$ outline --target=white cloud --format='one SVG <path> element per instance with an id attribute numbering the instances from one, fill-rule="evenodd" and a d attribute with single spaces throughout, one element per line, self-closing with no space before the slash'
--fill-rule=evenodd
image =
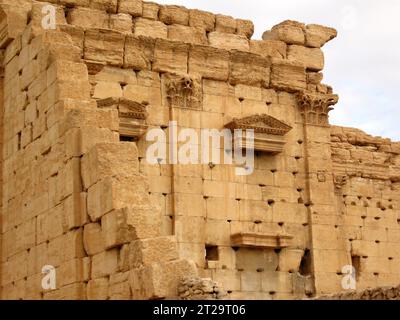
<path id="1" fill-rule="evenodd" d="M 325 77 L 324 82 L 333 86 L 335 92 L 339 94 L 340 101 L 336 108 L 331 114 L 331 122 L 338 125 L 354 126 L 366 131 L 371 134 L 389 137 L 395 140 L 400 140 L 400 110 L 397 106 L 397 94 L 400 84 L 400 24 L 399 20 L 400 10 L 400 1 L 396 0 L 377 1 L 373 0 L 339 0 L 335 1 L 321 0 L 281 0 L 277 1 L 265 0 L 196 0 L 158 0 L 159 3 L 171 3 L 218 13 L 230 15 L 239 18 L 249 19 L 254 22 L 256 31 L 253 38 L 260 39 L 262 33 L 281 21 L 288 19 L 296 20 L 306 23 L 317 23 L 338 28 L 339 36 L 323 48 L 326 58 Z"/>

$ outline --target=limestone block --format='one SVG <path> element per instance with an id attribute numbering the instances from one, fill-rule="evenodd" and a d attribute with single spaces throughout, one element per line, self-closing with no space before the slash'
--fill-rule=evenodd
<path id="1" fill-rule="evenodd" d="M 108 250 L 95 255 L 92 257 L 91 278 L 93 279 L 105 277 L 117 272 L 118 270 L 118 249 L 117 248 Z"/>
<path id="2" fill-rule="evenodd" d="M 64 227 L 68 230 L 84 225 L 88 220 L 86 204 L 87 197 L 87 193 L 74 193 L 65 199 L 63 203 L 64 219 Z"/>
<path id="3" fill-rule="evenodd" d="M 232 34 L 236 33 L 236 21 L 233 17 L 219 14 L 217 14 L 216 17 L 216 26 L 215 30 L 219 32 L 226 33 L 232 33 Z"/>
<path id="4" fill-rule="evenodd" d="M 203 196 L 200 194 L 194 194 L 176 193 L 174 197 L 175 207 L 175 215 L 187 215 L 192 216 L 201 217 L 205 216 L 205 205 Z"/>
<path id="5" fill-rule="evenodd" d="M 66 136 L 66 151 L 67 157 L 78 156 L 78 157 L 84 154 L 90 150 L 94 145 L 100 142 L 115 142 L 119 141 L 119 134 L 108 129 L 103 128 L 89 127 L 85 127 L 81 128 L 77 128 L 67 131 Z"/>
<path id="6" fill-rule="evenodd" d="M 305 45 L 305 35 L 304 31 L 305 27 L 304 24 L 299 23 L 294 21 L 289 21 L 289 20 L 281 23 L 275 26 L 271 29 L 271 33 L 263 35 L 263 39 L 266 40 L 272 39 L 280 40 L 288 44 L 292 44 Z"/>
<path id="7" fill-rule="evenodd" d="M 86 284 L 82 282 L 80 283 L 74 283 L 63 287 L 57 290 L 52 291 L 44 293 L 44 299 L 47 300 L 82 300 L 86 299 Z"/>
<path id="8" fill-rule="evenodd" d="M 132 33 L 133 27 L 132 15 L 121 13 L 117 14 L 114 14 L 110 15 L 109 28 L 115 30 L 119 32 L 128 34 Z"/>
<path id="9" fill-rule="evenodd" d="M 319 48 L 323 46 L 329 41 L 333 39 L 337 36 L 337 32 L 335 29 L 326 27 L 320 25 L 312 24 L 311 24 L 306 26 L 305 34 L 306 38 L 306 46 L 311 47 Z"/>
<path id="10" fill-rule="evenodd" d="M 132 68 L 135 70 L 151 69 L 151 63 L 154 58 L 154 53 L 155 41 L 150 38 L 141 37 L 127 36 L 125 44 L 124 67 L 127 68 Z"/>
<path id="11" fill-rule="evenodd" d="M 189 10 L 184 7 L 180 6 L 171 5 L 167 5 L 165 6 L 161 6 L 159 10 L 159 20 L 164 23 L 168 25 L 174 24 L 178 24 L 187 26 L 189 22 Z"/>
<path id="12" fill-rule="evenodd" d="M 132 292 L 133 299 L 153 299 L 171 297 L 176 297 L 178 293 L 177 288 L 180 281 L 185 277 L 194 277 L 198 274 L 194 263 L 186 260 L 177 260 L 169 262 L 154 264 L 151 266 L 140 269 L 132 269 L 129 276 L 129 280 Z"/>
<path id="13" fill-rule="evenodd" d="M 287 45 L 283 41 L 271 40 L 251 40 L 250 43 L 250 52 L 261 55 L 261 56 L 268 57 L 280 58 L 285 59 L 286 57 Z"/>
<path id="14" fill-rule="evenodd" d="M 131 295 L 130 286 L 128 281 L 127 281 L 120 283 L 110 284 L 109 290 L 109 294 L 110 300 L 129 300 L 131 299 Z"/>
<path id="15" fill-rule="evenodd" d="M 180 73 L 187 74 L 188 49 L 188 45 L 180 43 L 157 39 L 155 47 L 155 50 L 153 66 L 153 71 L 161 72 Z"/>
<path id="16" fill-rule="evenodd" d="M 81 50 L 79 50 L 82 56 L 83 53 L 84 35 L 84 28 L 80 26 L 76 26 L 71 24 L 67 24 L 65 25 L 61 25 L 60 27 L 60 31 L 67 33 L 71 37 L 72 41 L 73 44 Z"/>
<path id="17" fill-rule="evenodd" d="M 168 30 L 167 26 L 163 23 L 159 21 L 155 21 L 147 19 L 141 18 L 137 18 L 134 22 L 134 35 L 137 36 L 142 36 L 154 38 L 160 38 L 167 39 L 168 37 Z"/>
<path id="18" fill-rule="evenodd" d="M 104 99 L 110 97 L 122 97 L 122 89 L 120 83 L 116 83 L 107 81 L 98 81 L 95 85 L 94 87 L 93 96 L 94 99 Z"/>
<path id="19" fill-rule="evenodd" d="M 232 51 L 230 57 L 230 71 L 229 82 L 233 85 L 239 84 L 243 84 L 253 86 L 259 86 L 268 87 L 270 80 L 270 60 L 251 53 L 242 52 L 238 51 Z"/>
<path id="20" fill-rule="evenodd" d="M 102 179 L 107 177 L 131 175 L 138 172 L 137 148 L 135 144 L 120 142 L 118 143 L 102 143 L 98 144 L 82 158 L 82 179 L 84 188 L 87 189 L 95 183 Z"/>
<path id="21" fill-rule="evenodd" d="M 149 2 L 144 2 L 143 5 L 143 18 L 149 19 L 152 20 L 158 20 L 159 6 L 157 3 Z"/>
<path id="22" fill-rule="evenodd" d="M 101 218 L 102 232 L 105 245 L 107 250 L 108 249 L 122 245 L 128 243 L 135 238 L 135 233 L 134 226 L 128 224 L 129 220 L 128 211 L 124 210 L 115 210 L 105 215 Z"/>
<path id="23" fill-rule="evenodd" d="M 81 192 L 82 189 L 80 173 L 80 159 L 76 158 L 71 159 L 59 173 L 57 179 L 57 190 L 59 199 L 63 200 L 72 194 Z"/>
<path id="24" fill-rule="evenodd" d="M 233 49 L 244 51 L 249 51 L 249 40 L 245 37 L 240 35 L 228 34 L 216 31 L 217 32 L 213 32 L 209 33 L 209 42 L 211 46 L 227 50 L 235 50 Z"/>
<path id="25" fill-rule="evenodd" d="M 127 13 L 135 17 L 142 16 L 143 12 L 143 4 L 142 0 L 120 0 L 118 3 L 118 13 Z"/>
<path id="26" fill-rule="evenodd" d="M 273 88 L 290 91 L 302 90 L 306 89 L 306 76 L 305 67 L 301 64 L 294 62 L 285 61 L 280 59 L 274 59 L 271 70 L 271 84 Z"/>
<path id="27" fill-rule="evenodd" d="M 57 285 L 61 287 L 74 283 L 79 282 L 86 280 L 85 273 L 85 268 L 84 264 L 87 263 L 86 259 L 75 259 L 62 263 L 57 269 Z"/>
<path id="28" fill-rule="evenodd" d="M 90 280 L 87 285 L 87 299 L 90 300 L 105 300 L 108 298 L 109 280 L 107 277 L 103 277 L 105 278 L 101 278 Z"/>
<path id="29" fill-rule="evenodd" d="M 211 13 L 199 10 L 194 9 L 189 11 L 189 26 L 194 27 L 198 27 L 204 29 L 209 32 L 214 31 L 215 27 L 215 15 Z"/>
<path id="30" fill-rule="evenodd" d="M 200 28 L 190 27 L 179 25 L 171 25 L 169 26 L 168 27 L 168 38 L 174 41 L 177 41 L 187 43 L 205 45 L 208 43 L 208 38 L 207 40 L 206 34 L 204 30 Z"/>
<path id="31" fill-rule="evenodd" d="M 115 209 L 120 209 L 132 204 L 138 205 L 147 204 L 148 198 L 148 188 L 145 183 L 143 177 L 139 175 L 130 175 L 132 176 L 116 177 L 106 177 L 105 179 L 101 180 L 89 188 L 88 195 L 88 213 L 92 221 L 96 221 L 105 214 Z"/>
<path id="32" fill-rule="evenodd" d="M 194 74 L 196 73 L 200 75 L 204 78 L 209 79 L 225 81 L 228 79 L 229 71 L 229 54 L 227 51 L 206 46 L 192 46 L 189 51 L 189 73 Z"/>
<path id="33" fill-rule="evenodd" d="M 88 255 L 92 256 L 104 251 L 105 249 L 105 242 L 103 236 L 101 225 L 98 223 L 89 223 L 91 224 L 87 224 L 84 226 L 83 237 L 83 242 L 85 250 Z"/>
<path id="34" fill-rule="evenodd" d="M 164 237 L 154 238 L 143 240 L 137 240 L 130 243 L 129 248 L 129 264 L 130 268 L 138 268 L 142 266 L 149 266 L 155 263 L 166 262 L 178 259 L 178 254 L 177 245 L 175 237 L 172 236 L 168 237 Z"/>
<path id="35" fill-rule="evenodd" d="M 322 50 L 318 48 L 307 48 L 302 46 L 294 45 L 290 45 L 288 48 L 288 60 L 297 61 L 305 65 L 308 70 L 315 71 L 321 71 L 324 67 L 324 56 Z"/>
<path id="36" fill-rule="evenodd" d="M 85 34 L 85 39 L 84 58 L 88 60 L 92 60 L 96 61 L 105 62 L 111 65 L 122 66 L 123 64 L 124 46 L 125 36 L 121 33 L 114 31 L 99 29 L 88 29 Z"/>
<path id="37" fill-rule="evenodd" d="M 95 28 L 104 29 L 108 28 L 109 24 L 109 15 L 104 11 L 80 7 L 76 7 L 68 11 L 67 19 L 68 23 L 72 25 L 77 26 L 84 28 Z"/>
<path id="38" fill-rule="evenodd" d="M 96 9 L 108 12 L 109 13 L 115 13 L 117 10 L 117 4 L 118 0 L 90 0 L 90 7 Z"/>
<path id="39" fill-rule="evenodd" d="M 304 250 L 298 249 L 291 249 L 287 248 L 282 250 L 279 254 L 279 271 L 286 272 L 291 272 L 296 273 L 299 269 L 301 260 L 303 256 L 304 252 Z"/>
<path id="40" fill-rule="evenodd" d="M 253 22 L 249 20 L 237 19 L 236 22 L 237 24 L 236 29 L 236 33 L 240 35 L 246 36 L 248 39 L 252 39 L 251 38 L 254 33 L 254 26 Z"/>

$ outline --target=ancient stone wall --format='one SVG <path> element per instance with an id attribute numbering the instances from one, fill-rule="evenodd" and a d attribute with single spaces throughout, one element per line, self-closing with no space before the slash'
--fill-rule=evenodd
<path id="1" fill-rule="evenodd" d="M 395 284 L 399 283 L 395 250 L 398 234 L 396 186 L 397 143 L 369 138 L 359 132 L 329 126 L 328 113 L 338 100 L 330 86 L 322 84 L 324 59 L 321 47 L 337 35 L 334 29 L 287 20 L 263 34 L 263 40 L 252 40 L 253 24 L 249 21 L 176 6 L 164 6 L 138 0 L 67 0 L 49 1 L 56 9 L 56 31 L 42 28 L 43 8 L 50 3 L 26 0 L 11 1 L 3 0 L 1 4 L 1 44 L 4 70 L 1 241 L 1 293 L 3 299 L 156 299 L 199 296 L 216 297 L 225 290 L 227 299 L 291 299 L 341 291 L 342 266 L 359 263 L 360 286 Z M 171 121 L 177 121 L 176 131 L 187 128 L 196 129 L 250 128 L 256 131 L 254 172 L 250 175 L 238 176 L 234 165 L 210 162 L 196 165 L 168 164 L 170 159 L 160 159 L 158 164 L 148 164 L 146 153 L 152 142 L 146 141 L 145 133 L 154 128 L 169 132 Z M 57 286 L 55 290 L 44 290 L 41 285 L 45 264 L 56 268 Z M 217 153 L 226 154 L 225 147 L 221 144 Z M 174 141 L 167 139 L 168 149 Z"/>

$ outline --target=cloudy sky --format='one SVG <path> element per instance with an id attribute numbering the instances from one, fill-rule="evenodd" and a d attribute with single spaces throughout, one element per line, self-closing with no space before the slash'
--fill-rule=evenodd
<path id="1" fill-rule="evenodd" d="M 262 33 L 281 21 L 288 19 L 300 21 L 306 23 L 317 23 L 333 27 L 338 30 L 338 37 L 323 48 L 325 54 L 326 62 L 324 82 L 333 86 L 334 90 L 340 97 L 340 102 L 331 113 L 331 123 L 339 125 L 357 127 L 372 135 L 388 137 L 400 142 L 400 109 L 396 92 L 400 92 L 400 0 L 386 0 L 382 1 L 372 0 L 220 0 L 155 0 L 159 3 L 183 5 L 189 8 L 195 8 L 213 12 L 226 14 L 238 18 L 251 19 L 255 25 L 255 34 L 252 39 L 261 39 Z"/>

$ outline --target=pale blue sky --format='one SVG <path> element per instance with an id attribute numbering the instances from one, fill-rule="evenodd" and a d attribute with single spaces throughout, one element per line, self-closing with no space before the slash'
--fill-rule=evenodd
<path id="1" fill-rule="evenodd" d="M 283 20 L 290 19 L 308 23 L 317 23 L 333 27 L 338 30 L 338 37 L 323 48 L 325 54 L 326 62 L 324 83 L 331 84 L 340 97 L 340 102 L 331 113 L 331 123 L 339 125 L 357 127 L 373 135 L 388 137 L 400 142 L 400 112 L 397 95 L 400 84 L 400 0 L 386 0 L 382 1 L 370 0 L 241 0 L 154 0 L 159 3 L 182 5 L 191 8 L 195 8 L 252 20 L 255 25 L 255 32 L 254 39 L 261 39 L 262 33 Z"/>

